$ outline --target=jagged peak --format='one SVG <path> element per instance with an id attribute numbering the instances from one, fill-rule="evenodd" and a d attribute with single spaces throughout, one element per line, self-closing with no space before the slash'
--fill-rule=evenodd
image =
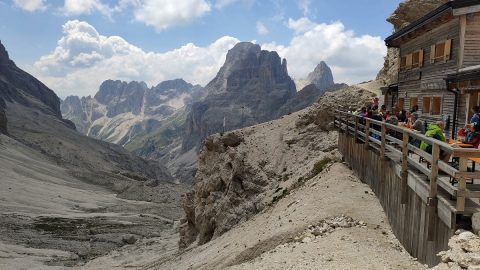
<path id="1" fill-rule="evenodd" d="M 9 55 L 6 49 L 2 43 L 0 39 L 0 63 L 9 63 L 11 61 L 9 57 Z"/>

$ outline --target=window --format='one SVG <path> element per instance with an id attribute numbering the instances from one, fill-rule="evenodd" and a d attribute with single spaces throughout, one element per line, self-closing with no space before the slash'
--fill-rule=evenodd
<path id="1" fill-rule="evenodd" d="M 407 57 L 405 56 L 403 57 L 401 57 L 400 64 L 400 70 L 402 71 L 406 69 L 406 63 Z"/>
<path id="2" fill-rule="evenodd" d="M 423 66 L 423 50 L 419 50 L 419 51 L 414 52 L 412 56 L 412 68 L 421 67 Z"/>
<path id="3" fill-rule="evenodd" d="M 418 51 L 406 55 L 400 58 L 400 70 L 402 71 L 411 69 L 424 66 L 423 65 L 423 50 L 418 50 Z"/>
<path id="4" fill-rule="evenodd" d="M 397 106 L 399 110 L 402 110 L 404 107 L 404 101 L 405 99 L 403 98 L 399 98 L 398 101 Z"/>
<path id="5" fill-rule="evenodd" d="M 432 100 L 432 104 L 431 115 L 440 115 L 441 111 L 442 98 L 440 97 L 433 97 Z"/>
<path id="6" fill-rule="evenodd" d="M 418 105 L 418 99 L 417 97 L 414 97 L 410 98 L 410 109 L 414 108 L 413 107 Z"/>
<path id="7" fill-rule="evenodd" d="M 441 114 L 442 102 L 442 97 L 437 97 L 439 96 L 435 97 L 423 97 L 423 106 L 422 113 L 426 114 L 435 115 L 439 115 Z"/>
<path id="8" fill-rule="evenodd" d="M 430 97 L 423 97 L 423 104 L 422 113 L 428 114 L 429 112 L 430 114 Z"/>
<path id="9" fill-rule="evenodd" d="M 430 53 L 430 63 L 445 62 L 451 59 L 451 54 L 452 42 L 451 38 L 446 40 L 442 41 L 435 44 L 431 46 Z"/>

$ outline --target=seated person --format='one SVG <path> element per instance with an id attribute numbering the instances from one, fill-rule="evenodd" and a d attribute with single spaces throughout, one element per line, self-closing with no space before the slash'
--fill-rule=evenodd
<path id="1" fill-rule="evenodd" d="M 473 145 L 474 148 L 478 148 L 480 144 L 480 123 L 476 123 L 472 126 L 471 127 L 470 132 L 468 132 L 465 138 L 466 139 L 461 142 L 464 143 Z"/>
<path id="2" fill-rule="evenodd" d="M 480 122 L 480 106 L 474 106 L 472 110 L 471 111 L 473 114 L 469 122 L 470 124 L 474 124 L 475 123 Z"/>
<path id="3" fill-rule="evenodd" d="M 445 126 L 444 122 L 442 121 L 438 121 L 435 123 L 429 124 L 427 130 L 425 134 L 425 136 L 445 142 L 446 142 L 446 139 L 444 133 L 443 135 L 443 130 Z M 429 144 L 423 141 L 422 141 L 419 148 L 431 154 L 432 152 L 432 145 Z M 440 153 L 440 158 L 447 163 L 450 158 L 450 155 L 444 151 L 442 149 Z"/>

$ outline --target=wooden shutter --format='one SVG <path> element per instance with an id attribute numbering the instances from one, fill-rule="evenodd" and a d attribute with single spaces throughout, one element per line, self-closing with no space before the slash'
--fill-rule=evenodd
<path id="1" fill-rule="evenodd" d="M 431 45 L 430 54 L 430 62 L 432 65 L 435 61 L 435 57 L 436 45 L 434 44 L 435 45 Z"/>
<path id="2" fill-rule="evenodd" d="M 449 39 L 445 41 L 444 57 L 444 61 L 447 61 L 451 59 L 451 53 L 452 43 L 452 39 Z"/>
<path id="3" fill-rule="evenodd" d="M 422 48 L 419 52 L 419 67 L 423 67 L 424 55 L 424 51 Z"/>
<path id="4" fill-rule="evenodd" d="M 408 54 L 406 57 L 406 69 L 411 69 L 412 67 L 413 60 L 413 56 L 412 54 Z"/>

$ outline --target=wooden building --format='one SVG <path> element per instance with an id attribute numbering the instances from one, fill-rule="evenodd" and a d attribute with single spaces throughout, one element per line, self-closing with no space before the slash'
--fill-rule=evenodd
<path id="1" fill-rule="evenodd" d="M 395 108 L 410 110 L 414 105 L 418 105 L 420 117 L 428 122 L 442 119 L 447 121 L 447 129 L 454 134 L 458 128 L 463 126 L 471 116 L 471 112 L 474 106 L 480 105 L 480 0 L 454 0 L 447 3 L 390 36 L 385 41 L 388 47 L 398 48 L 400 52 L 398 82 L 381 90 L 385 98 L 384 103 L 390 111 Z"/>

